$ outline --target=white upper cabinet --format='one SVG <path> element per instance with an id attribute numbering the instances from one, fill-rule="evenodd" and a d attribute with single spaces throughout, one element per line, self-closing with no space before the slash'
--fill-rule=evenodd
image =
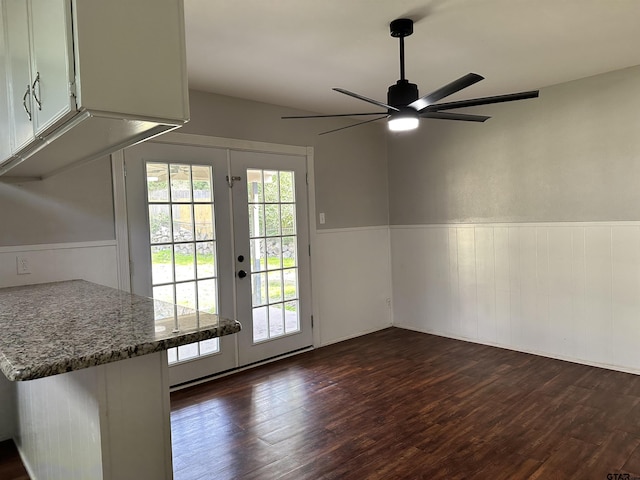
<path id="1" fill-rule="evenodd" d="M 50 127 L 66 115 L 75 114 L 76 106 L 74 97 L 70 95 L 69 84 L 74 80 L 74 72 L 72 63 L 71 4 L 64 0 L 5 0 L 4 19 L 8 82 L 8 91 L 10 127 L 10 150 L 15 153 L 30 145 Z"/>
<path id="2" fill-rule="evenodd" d="M 189 117 L 183 2 L 179 0 L 1 0 L 0 62 L 0 143 L 0 175 L 37 178 L 46 178 L 84 161 L 91 160 L 181 126 Z"/>

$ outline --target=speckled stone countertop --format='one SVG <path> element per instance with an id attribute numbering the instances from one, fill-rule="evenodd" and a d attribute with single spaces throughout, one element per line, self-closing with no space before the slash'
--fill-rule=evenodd
<path id="1" fill-rule="evenodd" d="M 30 380 L 143 355 L 194 342 L 236 333 L 242 329 L 239 322 L 150 299 L 81 280 L 68 281 L 0 289 L 0 368 L 9 380 Z"/>

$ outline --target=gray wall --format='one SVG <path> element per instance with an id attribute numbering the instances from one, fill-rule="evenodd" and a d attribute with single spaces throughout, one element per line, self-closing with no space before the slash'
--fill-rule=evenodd
<path id="1" fill-rule="evenodd" d="M 388 204 L 386 148 L 386 133 L 384 125 L 366 125 L 327 135 L 317 136 L 321 132 L 355 122 L 339 119 L 281 120 L 281 115 L 293 115 L 306 113 L 277 106 L 235 98 L 195 91 L 190 91 L 191 119 L 179 132 L 314 147 L 314 156 L 317 212 L 325 212 L 326 225 L 317 224 L 317 228 L 337 228 L 388 225 Z"/>
<path id="2" fill-rule="evenodd" d="M 24 183 L 20 185 L 0 182 L 0 246 L 26 245 L 105 240 L 115 239 L 111 171 L 109 158 L 103 158 L 42 181 Z"/>
<path id="3" fill-rule="evenodd" d="M 640 220 L 640 67 L 634 67 L 542 89 L 540 98 L 508 104 L 469 108 L 469 112 L 492 115 L 492 119 L 482 124 L 428 120 L 423 120 L 418 134 L 390 137 L 389 145 L 390 223 L 395 225 L 470 222 L 534 222 L 632 220 Z"/>
<path id="4" fill-rule="evenodd" d="M 290 109 L 239 99 L 192 91 L 190 100 L 192 119 L 180 132 L 315 147 L 315 157 L 317 210 L 326 214 L 326 224 L 318 228 L 333 228 L 384 225 L 388 224 L 388 205 L 386 151 L 386 138 L 383 126 L 363 126 L 334 134 L 318 137 L 317 132 L 348 124 L 346 120 L 281 121 L 280 115 L 302 113 Z M 30 182 L 19 185 L 0 182 L 0 246 L 6 246 L 110 240 L 115 238 L 111 173 L 109 158 L 103 158 L 40 182 Z"/>

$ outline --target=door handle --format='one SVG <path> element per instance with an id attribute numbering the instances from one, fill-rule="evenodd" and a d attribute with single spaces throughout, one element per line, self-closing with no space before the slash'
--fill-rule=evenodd
<path id="1" fill-rule="evenodd" d="M 246 271 L 242 270 L 239 270 L 237 273 L 238 278 L 240 278 L 241 279 L 246 277 L 247 275 Z"/>
<path id="2" fill-rule="evenodd" d="M 23 107 L 28 117 L 29 121 L 33 120 L 32 119 L 31 111 L 29 109 L 27 105 L 27 99 L 30 95 L 31 89 L 31 87 L 28 83 L 25 93 L 23 97 Z"/>
<path id="3" fill-rule="evenodd" d="M 37 74 L 31 88 L 33 97 L 35 101 L 38 105 L 38 110 L 42 111 L 42 104 L 41 100 L 38 96 L 38 94 L 40 90 L 40 75 L 38 71 Z M 38 89 L 36 91 L 36 85 L 38 85 Z"/>

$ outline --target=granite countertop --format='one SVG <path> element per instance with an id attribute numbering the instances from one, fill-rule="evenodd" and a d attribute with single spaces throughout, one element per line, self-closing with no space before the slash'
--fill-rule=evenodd
<path id="1" fill-rule="evenodd" d="M 239 332 L 242 326 L 237 321 L 173 305 L 81 280 L 59 282 L 0 289 L 0 368 L 9 380 L 30 380 L 116 361 L 160 351 L 186 344 Z"/>

